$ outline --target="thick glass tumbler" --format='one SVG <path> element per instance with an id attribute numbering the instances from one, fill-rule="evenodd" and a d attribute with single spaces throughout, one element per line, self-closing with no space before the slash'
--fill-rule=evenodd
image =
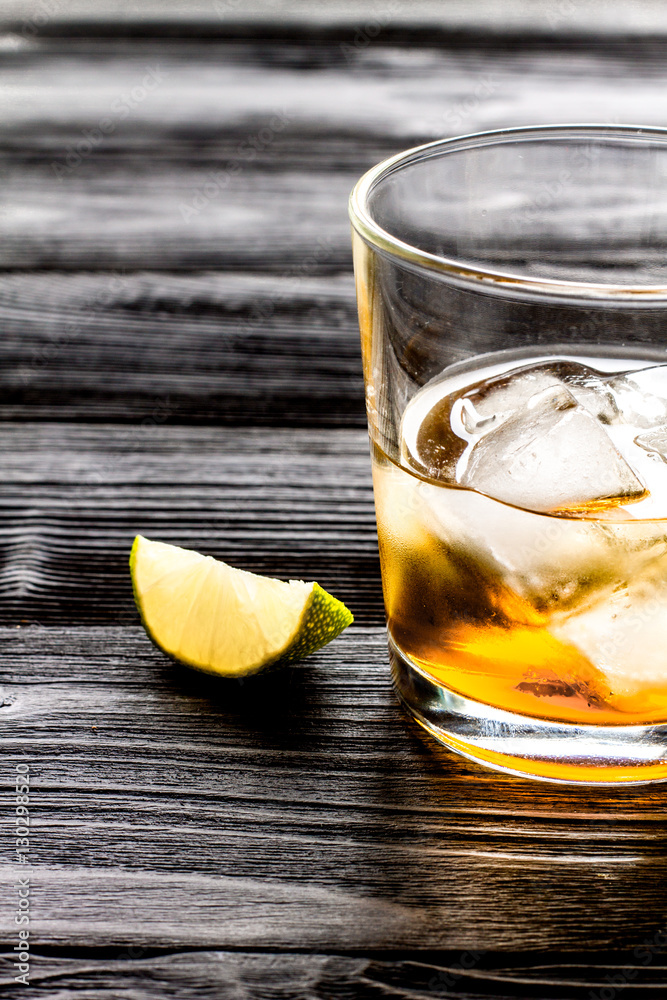
<path id="1" fill-rule="evenodd" d="M 632 127 L 560 126 L 491 132 L 432 143 L 383 162 L 360 179 L 351 198 L 355 266 L 380 553 L 393 677 L 398 696 L 415 719 L 451 749 L 497 769 L 556 781 L 613 784 L 667 779 L 667 131 Z"/>

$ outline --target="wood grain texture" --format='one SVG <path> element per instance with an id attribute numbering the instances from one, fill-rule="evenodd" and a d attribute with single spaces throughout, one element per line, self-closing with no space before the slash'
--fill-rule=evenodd
<path id="1" fill-rule="evenodd" d="M 264 1000 L 268 997 L 297 997 L 301 1000 L 381 1000 L 407 998 L 414 1000 L 448 996 L 460 1000 L 477 1000 L 481 997 L 523 998 L 589 1000 L 615 981 L 641 990 L 641 996 L 653 1000 L 664 996 L 666 969 L 661 959 L 655 955 L 646 968 L 636 957 L 612 954 L 592 963 L 588 957 L 572 956 L 558 964 L 551 956 L 509 956 L 505 961 L 464 951 L 395 961 L 339 955 L 202 951 L 161 955 L 142 948 L 130 948 L 105 957 L 56 957 L 36 955 L 32 980 L 36 990 L 48 990 L 52 1000 L 65 1000 L 72 996 L 114 1000 L 121 996 L 134 1000 L 165 1000 L 187 996 L 189 1000 Z M 0 996 L 26 997 L 25 987 L 3 988 L 0 982 Z M 4 969 L 9 963 L 9 955 L 0 957 Z"/>
<path id="2" fill-rule="evenodd" d="M 320 277 L 305 274 L 281 275 L 213 272 L 175 274 L 111 272 L 107 273 L 0 272 L 0 419 L 110 421 L 181 424 L 188 423 L 347 426 L 366 427 L 358 329 L 352 271 Z"/>
<path id="3" fill-rule="evenodd" d="M 325 4 L 314 4 L 308 0 L 229 0 L 170 0 L 168 5 L 157 0 L 145 0 L 141 4 L 128 0 L 115 3 L 112 18 L 107 5 L 97 0 L 69 0 L 66 6 L 48 4 L 30 11 L 21 0 L 3 0 L 0 24 L 21 33 L 27 22 L 44 34 L 80 30 L 89 33 L 102 30 L 119 34 L 149 30 L 154 35 L 159 32 L 228 33 L 236 29 L 277 31 L 281 28 L 305 32 L 356 28 L 374 20 L 385 26 L 414 32 L 418 28 L 493 32 L 501 36 L 517 31 L 539 33 L 547 37 L 559 34 L 576 38 L 588 35 L 592 37 L 666 32 L 667 16 L 660 0 L 579 0 L 573 5 L 545 0 L 504 0 L 501 8 L 492 0 L 478 0 L 473 6 L 466 0 L 412 0 L 411 4 L 360 0 L 330 0 Z M 47 16 L 39 18 L 34 15 L 45 12 Z"/>
<path id="4" fill-rule="evenodd" d="M 0 146 L 3 174 L 0 262 L 2 268 L 271 270 L 284 274 L 328 274 L 351 268 L 346 203 L 357 176 L 382 157 L 429 139 L 492 127 L 573 120 L 664 124 L 665 47 L 652 55 L 629 47 L 612 54 L 568 51 L 565 59 L 545 46 L 480 54 L 457 45 L 413 52 L 411 47 L 376 45 L 354 49 L 349 59 L 337 41 L 321 48 L 277 42 L 251 45 L 231 41 L 211 47 L 147 44 L 99 43 L 94 52 L 85 44 L 70 49 L 42 42 L 11 54 L 0 74 L 2 88 Z"/>
<path id="5" fill-rule="evenodd" d="M 247 947 L 363 950 L 632 950 L 665 926 L 665 900 L 655 889 L 665 875 L 663 789 L 589 790 L 534 784 L 487 772 L 441 749 L 404 718 L 390 690 L 383 629 L 353 626 L 333 644 L 292 670 L 243 682 L 222 682 L 173 665 L 152 647 L 140 628 L 5 628 L 0 632 L 5 756 L 11 774 L 16 760 L 31 768 L 31 902 L 35 945 L 172 947 Z M 15 869 L 6 865 L 2 879 L 11 879 Z"/>
<path id="6" fill-rule="evenodd" d="M 383 36 L 356 47 L 313 35 L 303 39 L 277 40 L 270 35 L 252 42 L 231 38 L 212 40 L 43 39 L 4 54 L 0 69 L 3 149 L 21 159 L 42 154 L 47 170 L 65 191 L 74 186 L 65 183 L 84 169 L 75 157 L 64 163 L 68 143 L 83 141 L 82 128 L 93 128 L 108 117 L 104 132 L 79 151 L 83 161 L 153 149 L 151 166 L 188 150 L 198 160 L 237 158 L 243 168 L 264 164 L 359 169 L 377 149 L 398 150 L 413 142 L 483 127 L 579 120 L 623 121 L 636 119 L 647 124 L 664 122 L 660 85 L 664 81 L 667 38 L 647 36 L 654 49 L 626 37 L 622 46 L 609 45 L 600 52 L 570 47 L 564 53 L 545 42 L 526 39 L 515 47 L 505 47 L 498 38 L 491 50 L 479 52 L 455 39 L 429 48 L 387 43 Z M 51 161 L 62 162 L 63 172 L 53 171 Z M 254 138 L 254 146 L 238 146 Z"/>
<path id="7" fill-rule="evenodd" d="M 527 783 L 477 768 L 436 745 L 402 714 L 389 685 L 346 214 L 347 192 L 364 168 L 400 149 L 442 135 L 515 124 L 583 119 L 664 124 L 667 11 L 657 2 L 506 3 L 420 0 L 411 5 L 289 0 L 102 4 L 97 0 L 29 5 L 8 0 L 1 5 L 0 118 L 0 708 L 5 785 L 11 785 L 17 761 L 31 767 L 32 992 L 55 1000 L 190 997 L 302 1000 L 435 997 L 610 1000 L 607 990 L 665 995 L 666 855 L 663 787 L 592 790 Z M 135 531 L 205 551 L 258 573 L 316 579 L 351 606 L 357 621 L 339 640 L 299 666 L 242 684 L 220 682 L 173 665 L 152 646 L 137 623 L 126 564 Z M 15 929 L 3 922 L 0 996 L 30 996 L 11 978 Z M 1 866 L 4 900 L 11 900 L 18 867 L 9 853 Z"/>
<path id="8" fill-rule="evenodd" d="M 64 424 L 3 425 L 0 437 L 0 511 L 0 620 L 6 623 L 61 621 L 64 614 L 70 622 L 135 622 L 135 615 L 127 566 L 132 539 L 137 533 L 210 553 L 244 569 L 288 579 L 315 579 L 349 605 L 360 622 L 380 624 L 383 614 L 366 432 L 161 426 L 162 409 L 157 409 L 155 419 L 140 425 L 73 426 Z"/>
<path id="9" fill-rule="evenodd" d="M 349 225 L 345 205 L 357 172 L 313 175 L 305 171 L 261 173 L 255 170 L 240 173 L 233 192 L 221 198 L 210 164 L 179 165 L 156 162 L 149 165 L 107 164 L 100 179 L 96 160 L 84 161 L 71 179 L 61 185 L 45 162 L 41 165 L 7 164 L 4 195 L 8 202 L 3 214 L 3 247 L 0 253 L 1 268 L 124 269 L 146 268 L 184 270 L 208 267 L 245 270 L 257 266 L 288 275 L 337 271 L 351 262 Z M 184 214 L 200 192 L 203 208 L 185 221 Z M 214 197 L 205 195 L 210 181 Z M 320 242 L 322 232 L 328 233 L 325 245 Z M 133 178 L 128 187 L 128 170 Z"/>

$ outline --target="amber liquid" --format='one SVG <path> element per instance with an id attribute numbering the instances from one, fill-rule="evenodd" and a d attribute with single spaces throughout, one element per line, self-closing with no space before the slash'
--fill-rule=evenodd
<path id="1" fill-rule="evenodd" d="M 555 516 L 515 508 L 468 489 L 433 481 L 395 463 L 374 444 L 373 473 L 385 603 L 390 637 L 403 657 L 448 689 L 470 698 L 520 715 L 563 722 L 609 725 L 644 724 L 667 720 L 667 520 L 636 517 L 624 511 L 578 510 L 575 516 Z"/>

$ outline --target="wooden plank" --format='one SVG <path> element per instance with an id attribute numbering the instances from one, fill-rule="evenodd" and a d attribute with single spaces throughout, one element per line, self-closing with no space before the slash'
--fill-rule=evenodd
<path id="1" fill-rule="evenodd" d="M 152 169 L 165 159 L 189 152 L 197 164 L 212 162 L 223 169 L 232 160 L 244 175 L 257 166 L 328 169 L 340 165 L 357 174 L 379 157 L 422 141 L 486 128 L 566 121 L 634 122 L 662 125 L 666 41 L 648 36 L 647 41 L 593 52 L 588 49 L 559 51 L 543 42 L 506 49 L 496 44 L 486 53 L 458 43 L 440 48 L 405 48 L 378 40 L 348 51 L 335 41 L 317 47 L 311 40 L 286 44 L 284 40 L 200 42 L 104 41 L 40 40 L 7 55 L 0 69 L 1 147 L 19 157 L 42 155 L 46 172 L 62 191 L 76 190 L 76 179 L 89 162 L 105 156 L 149 149 Z M 241 177 L 236 176 L 214 202 L 244 188 Z M 145 171 L 137 171 L 137 184 L 143 184 Z"/>
<path id="2" fill-rule="evenodd" d="M 211 179 L 211 166 L 147 163 L 135 170 L 126 163 L 106 165 L 101 174 L 91 157 L 61 185 L 46 163 L 32 165 L 8 163 L 4 172 L 4 196 L 7 200 L 3 215 L 0 268 L 161 269 L 190 270 L 194 268 L 245 269 L 259 266 L 288 275 L 334 272 L 351 266 L 350 233 L 345 205 L 356 176 L 338 171 L 316 176 L 302 171 L 275 173 L 242 172 L 229 194 L 214 183 L 213 197 L 202 194 L 202 209 L 194 208 L 192 217 L 184 217 Z"/>
<path id="3" fill-rule="evenodd" d="M 17 760 L 33 767 L 31 879 L 39 987 L 55 996 L 259 995 L 274 986 L 285 996 L 599 995 L 617 973 L 650 996 L 664 989 L 664 813 L 660 788 L 595 791 L 529 784 L 477 769 L 434 745 L 401 715 L 389 688 L 350 275 L 345 197 L 356 175 L 378 158 L 421 139 L 493 125 L 577 117 L 663 122 L 664 13 L 642 0 L 631 16 L 587 2 L 537 12 L 522 4 L 421 4 L 364 41 L 368 6 L 270 4 L 243 9 L 119 4 L 118 10 L 76 0 L 38 24 L 24 5 L 0 12 L 15 34 L 2 37 L 3 242 L 0 318 L 3 324 L 0 569 L 3 743 L 10 779 Z M 341 639 L 300 667 L 242 684 L 218 684 L 166 662 L 136 625 L 125 560 L 135 530 L 211 552 L 252 570 L 283 576 L 314 576 L 352 606 L 358 621 Z M 112 129 L 61 174 L 69 149 L 110 115 Z M 106 421 L 98 427 L 11 423 L 28 418 Z M 142 81 L 155 60 L 167 71 L 153 89 Z M 212 172 L 242 168 L 208 195 Z M 107 298 L 111 267 L 129 280 Z M 288 432 L 284 426 L 308 419 L 329 427 Z M 559 968 L 546 949 L 580 953 Z M 111 105 L 127 92 L 133 102 L 124 118 Z M 463 976 L 460 962 L 472 950 L 485 952 Z M 241 421 L 284 424 L 282 429 L 233 427 Z M 246 163 L 238 148 L 253 139 L 260 147 Z M 182 954 L 182 949 L 242 949 L 232 953 Z M 288 123 L 260 138 L 280 110 Z M 10 858 L 1 875 L 9 887 L 17 876 Z M 178 426 L 206 421 L 227 427 Z M 222 271 L 190 275 L 193 267 Z"/>
<path id="4" fill-rule="evenodd" d="M 0 575 L 1 619 L 4 623 L 69 621 L 74 622 L 136 622 L 126 560 L 136 532 L 207 552 L 248 570 L 288 579 L 315 579 L 351 606 L 359 621 L 380 624 L 383 615 L 366 431 L 193 428 L 160 425 L 157 418 L 139 426 L 3 425 L 0 446 L 3 480 L 0 486 Z"/>
<path id="5" fill-rule="evenodd" d="M 0 419 L 57 419 L 161 423 L 317 424 L 327 426 L 366 426 L 358 329 L 352 270 L 323 278 L 296 271 L 290 275 L 261 275 L 230 273 L 38 273 L 12 272 L 0 274 L 0 399 Z"/>
<path id="6" fill-rule="evenodd" d="M 28 867 L 31 884 L 31 937 L 36 947 L 150 947 L 327 949 L 354 952 L 373 950 L 631 950 L 664 927 L 666 903 L 656 887 L 665 876 L 662 788 L 578 789 L 522 781 L 488 772 L 446 752 L 404 718 L 390 691 L 383 629 L 354 626 L 329 647 L 291 670 L 244 682 L 222 682 L 173 665 L 154 649 L 140 628 L 2 628 L 3 748 L 8 775 L 17 761 L 30 765 L 31 846 Z M 3 879 L 16 878 L 16 869 L 5 864 Z"/>
<path id="7" fill-rule="evenodd" d="M 280 43 L 265 47 L 160 47 L 138 44 L 129 55 L 120 44 L 86 54 L 42 49 L 16 52 L 0 75 L 4 198 L 0 267 L 86 269 L 269 269 L 285 275 L 338 273 L 350 269 L 349 227 L 346 212 L 347 195 L 360 173 L 383 155 L 439 136 L 527 122 L 576 120 L 664 122 L 662 95 L 667 84 L 663 49 L 653 59 L 638 51 L 634 58 L 607 58 L 589 53 L 492 52 L 488 57 L 440 49 L 416 56 L 387 46 L 360 51 L 354 72 L 335 43 L 313 60 L 312 47 L 303 46 L 288 59 Z"/>
<path id="8" fill-rule="evenodd" d="M 368 23 L 378 22 L 384 29 L 388 26 L 443 28 L 450 30 L 465 28 L 503 33 L 521 31 L 606 34 L 667 31 L 667 16 L 662 3 L 651 0 L 579 0 L 575 3 L 536 4 L 530 0 L 505 0 L 501 8 L 492 0 L 477 0 L 473 8 L 467 0 L 413 0 L 409 7 L 387 0 L 383 3 L 366 0 L 331 0 L 326 4 L 313 4 L 305 0 L 223 0 L 215 4 L 207 0 L 171 0 L 167 7 L 158 0 L 144 0 L 140 5 L 132 0 L 120 0 L 114 6 L 112 21 L 107 5 L 97 0 L 70 0 L 64 7 L 51 0 L 46 0 L 27 10 L 23 0 L 4 0 L 1 23 L 8 28 L 21 31 L 27 23 L 30 36 L 33 26 L 43 31 L 71 30 L 75 27 L 115 29 L 118 33 L 149 25 L 154 34 L 160 27 L 196 31 L 228 31 L 236 25 L 264 27 L 288 26 L 293 29 L 308 30 L 338 27 L 363 27 Z"/>
<path id="9" fill-rule="evenodd" d="M 208 951 L 155 954 L 144 948 L 130 947 L 108 956 L 57 957 L 37 955 L 32 959 L 30 985 L 37 989 L 48 989 L 53 1000 L 81 996 L 117 1000 L 119 995 L 135 1000 L 162 1000 L 166 997 L 187 996 L 189 1000 L 239 1000 L 265 1000 L 268 995 L 286 1000 L 329 1000 L 333 997 L 353 997 L 357 1000 L 370 1000 L 451 996 L 457 1000 L 477 1000 L 481 997 L 523 999 L 539 994 L 541 1000 L 568 998 L 589 1000 L 613 984 L 641 988 L 641 997 L 653 1000 L 664 996 L 666 973 L 663 958 L 642 948 L 641 956 L 611 954 L 592 963 L 588 956 L 578 963 L 572 955 L 559 961 L 553 956 L 537 959 L 515 956 L 510 968 L 496 957 L 467 951 L 392 960 L 318 953 L 310 955 L 299 954 Z M 0 960 L 6 969 L 13 960 L 8 952 Z M 640 962 L 649 954 L 648 967 Z M 9 968 L 5 982 L 12 982 Z"/>

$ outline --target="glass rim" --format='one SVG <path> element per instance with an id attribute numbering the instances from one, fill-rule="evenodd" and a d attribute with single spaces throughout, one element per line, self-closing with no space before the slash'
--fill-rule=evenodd
<path id="1" fill-rule="evenodd" d="M 557 138 L 626 139 L 640 143 L 649 139 L 659 140 L 667 146 L 667 128 L 648 126 L 593 123 L 573 123 L 569 124 L 537 125 L 490 130 L 441 139 L 410 148 L 380 162 L 363 174 L 354 187 L 349 197 L 348 210 L 353 229 L 367 242 L 380 251 L 423 269 L 437 272 L 457 284 L 500 292 L 530 293 L 540 297 L 553 296 L 593 300 L 631 301 L 636 305 L 640 301 L 667 300 L 667 285 L 621 285 L 610 283 L 581 282 L 544 278 L 532 278 L 496 269 L 476 266 L 451 258 L 427 252 L 401 240 L 377 224 L 368 208 L 368 199 L 375 187 L 392 173 L 420 159 L 457 150 L 471 149 L 515 141 L 529 141 L 541 136 L 548 140 Z"/>

